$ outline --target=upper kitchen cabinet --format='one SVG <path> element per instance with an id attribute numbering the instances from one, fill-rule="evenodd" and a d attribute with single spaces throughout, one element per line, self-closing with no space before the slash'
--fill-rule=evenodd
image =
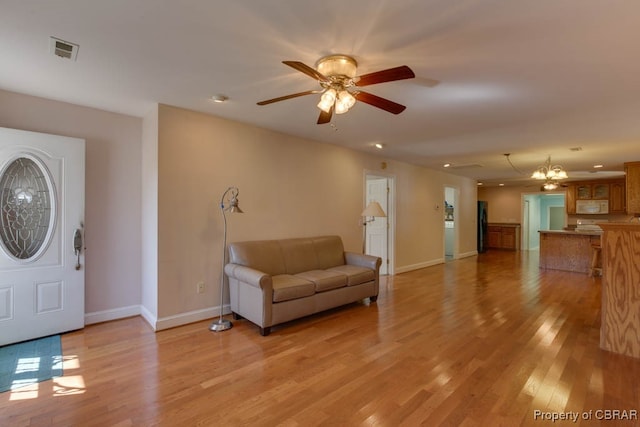
<path id="1" fill-rule="evenodd" d="M 610 194 L 609 209 L 610 213 L 615 214 L 626 214 L 625 183 L 626 182 L 622 181 L 611 183 L 610 190 Z"/>
<path id="2" fill-rule="evenodd" d="M 626 188 L 624 179 L 610 179 L 606 180 L 572 182 L 566 184 L 566 211 L 568 215 L 578 214 L 577 207 L 577 201 L 591 200 L 596 201 L 607 201 L 608 213 L 613 214 L 623 214 L 626 212 L 625 193 Z M 638 167 L 640 171 L 640 162 L 638 162 Z M 640 179 L 638 182 L 640 188 Z"/>
<path id="3" fill-rule="evenodd" d="M 576 183 L 576 199 L 579 200 L 605 200 L 609 199 L 610 188 L 609 183 Z"/>
<path id="4" fill-rule="evenodd" d="M 626 183 L 626 210 L 628 214 L 633 215 L 640 214 L 640 161 L 625 163 Z"/>

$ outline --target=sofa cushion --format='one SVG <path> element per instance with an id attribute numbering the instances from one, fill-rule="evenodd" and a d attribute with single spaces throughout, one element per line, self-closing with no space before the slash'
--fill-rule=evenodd
<path id="1" fill-rule="evenodd" d="M 273 290 L 273 302 L 280 302 L 305 297 L 313 295 L 315 292 L 315 287 L 314 283 L 304 279 L 304 278 L 286 274 L 272 276 Z"/>
<path id="2" fill-rule="evenodd" d="M 343 265 L 334 267 L 328 269 L 328 271 L 338 272 L 347 275 L 347 286 L 352 286 L 357 285 L 371 281 L 375 280 L 375 274 L 374 270 L 368 268 L 352 265 Z"/>
<path id="3" fill-rule="evenodd" d="M 306 238 L 294 238 L 292 239 L 284 239 L 279 241 L 280 247 L 284 262 L 286 273 L 293 275 L 318 268 L 318 263 L 315 248 L 314 250 L 313 240 Z"/>
<path id="4" fill-rule="evenodd" d="M 312 238 L 314 248 L 316 252 L 317 260 L 317 267 L 314 268 L 324 270 L 336 266 L 345 264 L 345 259 L 343 243 L 339 236 L 322 236 L 318 237 Z"/>
<path id="5" fill-rule="evenodd" d="M 278 241 L 272 240 L 267 240 L 263 241 L 256 241 L 236 242 L 229 244 L 228 248 L 229 252 L 229 262 L 249 267 L 271 275 L 285 274 L 287 272 L 283 255 Z"/>
<path id="6" fill-rule="evenodd" d="M 316 292 L 320 292 L 347 286 L 347 276 L 344 274 L 339 272 L 322 270 L 312 270 L 297 274 L 296 276 L 310 281 L 314 283 Z"/>

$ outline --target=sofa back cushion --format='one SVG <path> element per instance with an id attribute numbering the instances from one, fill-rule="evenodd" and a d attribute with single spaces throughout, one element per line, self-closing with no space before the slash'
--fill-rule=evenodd
<path id="1" fill-rule="evenodd" d="M 322 270 L 345 264 L 345 259 L 343 243 L 339 236 L 323 236 L 312 238 L 317 260 L 317 268 Z"/>
<path id="2" fill-rule="evenodd" d="M 284 239 L 279 241 L 283 256 L 286 270 L 287 273 L 293 275 L 302 272 L 317 269 L 318 262 L 312 238 L 295 238 L 293 239 Z"/>
<path id="3" fill-rule="evenodd" d="M 288 274 L 297 274 L 306 271 L 331 268 L 345 263 L 343 243 L 339 236 L 319 236 L 321 237 L 298 238 L 275 240 L 236 242 L 229 244 L 229 262 L 249 267 L 271 275 Z"/>
<path id="4" fill-rule="evenodd" d="M 286 273 L 285 263 L 278 240 L 265 240 L 263 241 L 256 241 L 236 242 L 229 244 L 229 262 L 241 265 L 255 269 L 273 276 Z"/>

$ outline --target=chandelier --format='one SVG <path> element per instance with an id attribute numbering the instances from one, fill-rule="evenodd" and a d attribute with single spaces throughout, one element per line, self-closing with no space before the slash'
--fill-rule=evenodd
<path id="1" fill-rule="evenodd" d="M 555 190 L 558 186 L 558 180 L 560 180 L 568 178 L 568 175 L 561 165 L 551 165 L 551 159 L 549 155 L 544 165 L 539 166 L 533 173 L 531 176 L 531 178 L 539 180 L 546 180 L 542 187 L 546 190 Z"/>
<path id="2" fill-rule="evenodd" d="M 545 164 L 538 167 L 536 171 L 534 171 L 531 177 L 532 178 L 541 180 L 546 179 L 557 180 L 569 178 L 566 172 L 561 165 L 557 165 L 551 166 L 551 160 L 549 155 Z"/>

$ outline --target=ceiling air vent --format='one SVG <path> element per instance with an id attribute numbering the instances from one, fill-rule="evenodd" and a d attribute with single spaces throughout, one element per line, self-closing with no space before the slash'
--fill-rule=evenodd
<path id="1" fill-rule="evenodd" d="M 50 52 L 57 56 L 65 59 L 76 60 L 79 47 L 79 45 L 62 40 L 54 37 L 50 37 Z"/>

